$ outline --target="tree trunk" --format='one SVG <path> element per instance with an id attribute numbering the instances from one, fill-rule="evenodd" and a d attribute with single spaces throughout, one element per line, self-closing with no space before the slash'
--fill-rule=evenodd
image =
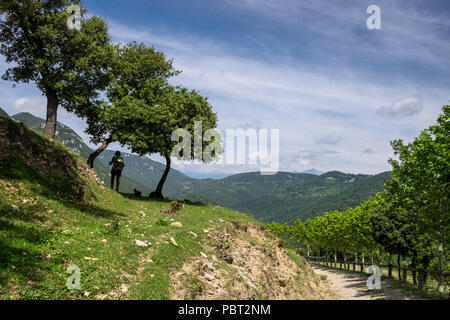
<path id="1" fill-rule="evenodd" d="M 329 253 L 328 246 L 326 249 L 326 257 L 325 264 L 326 262 L 326 267 L 328 267 Z"/>
<path id="2" fill-rule="evenodd" d="M 48 89 L 47 87 L 46 91 L 47 103 L 47 113 L 45 125 L 43 131 L 43 133 L 53 139 L 56 133 L 57 117 L 57 111 L 59 103 L 58 98 L 56 92 L 52 89 Z"/>
<path id="3" fill-rule="evenodd" d="M 347 253 L 348 252 L 344 251 L 344 271 L 347 267 Z"/>
<path id="4" fill-rule="evenodd" d="M 398 279 L 401 280 L 401 268 L 400 270 L 401 262 L 401 256 L 399 253 L 397 257 L 398 273 Z"/>
<path id="5" fill-rule="evenodd" d="M 164 199 L 162 192 L 164 184 L 168 175 L 170 170 L 171 160 L 169 156 L 165 156 L 166 162 L 166 167 L 164 172 L 161 178 L 155 191 L 151 193 L 150 193 L 149 197 L 151 198 L 160 199 Z"/>
<path id="6" fill-rule="evenodd" d="M 380 259 L 379 262 L 380 260 L 379 264 L 382 265 L 383 263 L 383 250 L 381 246 L 380 249 L 379 255 L 380 253 L 379 258 Z"/>
<path id="7" fill-rule="evenodd" d="M 94 162 L 97 156 L 101 154 L 108 146 L 112 141 L 113 141 L 111 136 L 110 136 L 102 142 L 102 144 L 99 148 L 89 155 L 88 160 L 87 162 L 90 168 L 93 168 L 94 166 Z"/>
<path id="8" fill-rule="evenodd" d="M 371 265 L 375 264 L 374 263 L 374 253 L 372 249 L 371 254 Z"/>
<path id="9" fill-rule="evenodd" d="M 334 268 L 337 268 L 337 251 L 335 248 L 334 257 Z"/>
<path id="10" fill-rule="evenodd" d="M 392 278 L 392 253 L 389 253 L 388 268 L 388 277 L 391 278 Z"/>

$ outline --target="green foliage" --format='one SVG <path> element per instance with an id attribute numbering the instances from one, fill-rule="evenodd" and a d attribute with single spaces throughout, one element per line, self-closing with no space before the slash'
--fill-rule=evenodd
<path id="1" fill-rule="evenodd" d="M 111 67 L 110 72 L 110 81 L 106 89 L 106 93 L 107 101 L 98 101 L 82 111 L 85 113 L 80 115 L 86 117 L 88 126 L 85 132 L 91 137 L 91 142 L 97 144 L 108 138 L 113 142 L 118 140 L 123 130 L 129 126 L 129 113 L 135 111 L 132 106 L 137 103 L 143 103 L 149 108 L 155 106 L 158 97 L 165 92 L 162 91 L 167 85 L 168 79 L 173 76 L 179 74 L 179 71 L 174 69 L 172 65 L 172 60 L 168 60 L 162 52 L 157 51 L 152 47 L 148 47 L 141 43 L 132 42 L 126 45 L 116 45 L 112 47 L 113 53 L 110 62 Z M 117 112 L 119 109 L 122 117 L 110 118 L 105 118 L 104 112 L 112 108 Z M 109 122 L 113 119 L 113 123 Z"/>
<path id="2" fill-rule="evenodd" d="M 319 249 L 331 249 L 345 254 L 349 252 L 372 253 L 381 247 L 388 253 L 408 258 L 413 267 L 428 268 L 432 263 L 437 269 L 437 248 L 440 243 L 448 248 L 450 229 L 448 212 L 450 172 L 450 125 L 449 121 L 450 107 L 444 106 L 442 115 L 438 118 L 437 123 L 424 130 L 414 141 L 406 145 L 400 140 L 393 141 L 392 145 L 398 160 L 389 159 L 393 167 L 392 179 L 386 182 L 384 191 L 357 207 L 343 211 L 332 211 L 306 222 L 303 229 L 294 232 L 294 226 L 272 224 L 268 226 L 276 236 L 290 240 L 296 232 L 301 245 Z"/>
<path id="3" fill-rule="evenodd" d="M 7 63 L 13 64 L 3 75 L 3 80 L 28 83 L 33 81 L 48 99 L 48 109 L 51 113 L 51 127 L 56 125 L 56 115 L 58 104 L 68 111 L 80 114 L 99 97 L 99 92 L 105 88 L 109 81 L 110 77 L 108 70 L 112 52 L 106 22 L 97 16 L 93 16 L 82 22 L 81 30 L 67 28 L 67 21 L 70 15 L 65 9 L 70 5 L 76 3 L 80 5 L 79 1 L 54 0 L 42 1 L 7 0 L 2 2 L 0 8 L 0 54 L 4 55 Z M 45 132 L 53 137 L 54 127 L 49 131 Z M 82 13 L 86 13 L 86 9 L 82 9 Z"/>

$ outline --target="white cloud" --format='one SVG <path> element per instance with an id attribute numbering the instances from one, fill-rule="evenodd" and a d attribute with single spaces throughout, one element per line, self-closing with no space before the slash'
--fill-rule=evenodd
<path id="1" fill-rule="evenodd" d="M 332 134 L 330 134 L 326 136 L 318 139 L 315 142 L 318 144 L 328 144 L 330 145 L 337 144 L 343 140 L 343 137 L 339 136 L 335 136 Z"/>
<path id="2" fill-rule="evenodd" d="M 41 114 L 45 112 L 46 110 L 46 103 L 44 99 L 35 99 L 27 97 L 17 98 L 12 104 L 13 108 L 16 112 L 26 112 L 34 114 Z"/>
<path id="3" fill-rule="evenodd" d="M 421 96 L 414 96 L 410 97 L 398 100 L 387 106 L 383 106 L 378 109 L 376 113 L 383 114 L 393 116 L 410 116 L 418 114 L 422 111 L 423 107 L 423 102 Z"/>

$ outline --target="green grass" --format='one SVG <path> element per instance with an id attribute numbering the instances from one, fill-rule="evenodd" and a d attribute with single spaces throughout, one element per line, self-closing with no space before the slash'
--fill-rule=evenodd
<path id="1" fill-rule="evenodd" d="M 217 221 L 220 217 L 226 221 L 239 221 L 242 225 L 250 222 L 259 223 L 252 218 L 227 209 L 201 205 L 188 204 L 176 215 L 170 215 L 159 211 L 170 208 L 170 201 L 157 201 L 120 194 L 108 189 L 101 189 L 91 180 L 77 174 L 75 163 L 84 164 L 80 157 L 73 157 L 74 163 L 67 169 L 71 174 L 51 172 L 45 175 L 30 167 L 18 153 L 0 157 L 0 300 L 7 299 L 95 299 L 99 295 L 117 293 L 104 298 L 165 299 L 170 298 L 170 273 L 180 269 L 186 260 L 199 255 L 208 238 L 203 229 L 211 229 L 221 226 Z M 24 140 L 36 147 L 37 154 L 47 153 L 55 161 L 60 161 L 69 151 L 61 143 L 50 143 L 46 137 L 26 129 Z M 66 285 L 69 275 L 66 271 L 71 264 L 77 266 L 81 272 L 81 289 L 68 289 Z M 171 218 L 182 223 L 182 229 L 170 226 Z M 151 244 L 147 247 L 137 246 L 135 240 L 147 241 Z M 170 237 L 174 238 L 179 246 L 175 246 L 169 242 Z M 125 292 L 119 290 L 123 284 L 129 289 Z M 11 130 L 18 130 L 19 125 L 11 125 Z M 198 238 L 193 237 L 188 231 L 196 232 Z M 20 134 L 13 132 L 14 137 Z"/>
<path id="2" fill-rule="evenodd" d="M 230 210 L 197 205 L 188 205 L 176 216 L 160 213 L 161 209 L 169 208 L 170 202 L 135 199 L 118 194 L 110 190 L 91 188 L 92 196 L 83 210 L 73 206 L 71 202 L 49 197 L 47 187 L 25 179 L 0 179 L 0 187 L 16 191 L 1 195 L 0 224 L 0 274 L 0 298 L 5 299 L 87 299 L 83 293 L 88 291 L 90 298 L 113 291 L 117 291 L 122 284 L 129 285 L 129 297 L 136 299 L 169 299 L 169 289 L 170 273 L 179 269 L 188 258 L 199 254 L 206 236 L 202 230 L 211 227 L 209 220 L 223 219 L 243 222 L 252 219 Z M 68 265 L 77 265 L 81 270 L 81 290 L 68 290 L 66 286 Z M 135 239 L 152 243 L 149 247 L 140 247 L 135 244 Z M 183 228 L 175 228 L 169 225 L 172 218 L 182 223 Z M 144 269 L 138 274 L 143 259 L 151 259 L 153 263 L 146 263 Z M 180 247 L 176 247 L 168 241 L 172 236 Z M 193 231 L 199 236 L 196 240 L 188 231 Z M 12 211 L 11 205 L 19 206 L 19 211 Z M 23 199 L 29 199 L 28 203 L 23 203 Z M 145 212 L 145 217 L 141 216 L 140 211 Z M 96 259 L 86 261 L 85 257 Z"/>

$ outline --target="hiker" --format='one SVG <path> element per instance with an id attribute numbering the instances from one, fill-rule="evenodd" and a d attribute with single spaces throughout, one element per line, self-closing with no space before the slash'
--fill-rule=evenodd
<path id="1" fill-rule="evenodd" d="M 125 165 L 122 157 L 120 152 L 118 150 L 113 157 L 109 164 L 110 166 L 112 163 L 111 178 L 111 189 L 115 188 L 114 187 L 114 180 L 116 176 L 116 191 L 119 191 L 121 173 Z"/>

